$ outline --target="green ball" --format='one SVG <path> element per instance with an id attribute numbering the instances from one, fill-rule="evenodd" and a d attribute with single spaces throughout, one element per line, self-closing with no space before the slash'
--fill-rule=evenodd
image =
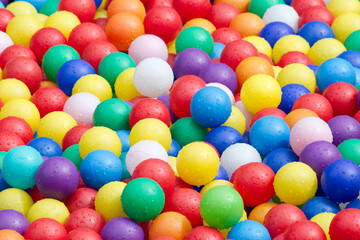
<path id="1" fill-rule="evenodd" d="M 153 219 L 159 215 L 162 211 L 164 207 L 165 201 L 165 195 L 162 189 L 158 183 L 151 179 L 147 178 L 137 178 L 130 181 L 125 187 L 123 191 L 121 196 L 121 200 L 122 206 L 124 211 L 127 216 L 136 221 L 144 222 L 149 221 Z"/>
<path id="2" fill-rule="evenodd" d="M 72 162 L 77 168 L 79 170 L 80 170 L 80 166 L 83 159 L 80 156 L 79 148 L 79 144 L 75 144 L 69 147 L 63 152 L 62 157 L 66 158 Z"/>
<path id="3" fill-rule="evenodd" d="M 352 161 L 359 165 L 360 165 L 360 139 L 349 139 L 342 142 L 342 143 L 338 145 L 338 148 L 340 152 L 343 159 L 347 159 Z"/>
<path id="4" fill-rule="evenodd" d="M 129 121 L 129 116 L 131 109 L 129 105 L 125 101 L 118 99 L 112 98 L 104 101 L 99 104 L 96 108 L 93 115 L 93 120 L 94 126 L 103 126 L 111 129 L 115 131 L 122 130 L 130 130 Z"/>
<path id="5" fill-rule="evenodd" d="M 43 57 L 43 61 L 42 65 L 44 72 L 48 79 L 54 82 L 58 81 L 57 80 L 57 74 L 59 70 L 63 64 L 70 60 L 76 59 L 80 59 L 80 56 L 77 51 L 73 48 L 67 45 L 60 44 L 52 47 L 47 51 Z"/>
<path id="6" fill-rule="evenodd" d="M 200 213 L 204 221 L 212 227 L 220 230 L 229 228 L 233 226 L 238 223 L 242 216 L 244 208 L 243 201 L 240 195 L 234 188 L 225 185 L 222 185 L 209 189 L 203 196 L 200 202 Z"/>
<path id="7" fill-rule="evenodd" d="M 114 85 L 118 76 L 125 70 L 129 68 L 136 67 L 136 65 L 133 59 L 128 55 L 122 52 L 116 52 L 108 55 L 103 58 L 99 65 L 98 70 L 98 74 L 106 79 L 109 83 L 114 91 Z"/>
<path id="8" fill-rule="evenodd" d="M 3 151 L 0 151 L 0 171 L 2 167 L 2 165 L 3 159 L 7 152 Z"/>
<path id="9" fill-rule="evenodd" d="M 42 6 L 39 12 L 39 13 L 43 14 L 47 16 L 49 16 L 58 11 L 58 7 L 60 0 L 47 0 Z"/>
<path id="10" fill-rule="evenodd" d="M 208 132 L 207 128 L 203 127 L 197 123 L 195 121 L 192 117 L 186 117 L 179 119 L 172 125 L 170 129 L 172 137 L 176 142 L 178 142 L 181 147 L 182 147 L 192 142 L 197 141 L 203 141 Z"/>
<path id="11" fill-rule="evenodd" d="M 360 51 L 360 30 L 358 30 L 353 32 L 346 38 L 346 39 L 344 43 L 345 48 L 348 50 L 355 50 Z"/>
<path id="12" fill-rule="evenodd" d="M 267 9 L 275 5 L 280 4 L 285 4 L 284 0 L 251 0 L 249 4 L 249 6 L 248 11 L 257 15 L 261 18 L 262 18 Z"/>
<path id="13" fill-rule="evenodd" d="M 122 176 L 121 180 L 130 179 L 131 179 L 131 176 L 127 169 L 126 164 L 126 156 L 128 152 L 122 152 L 120 156 L 120 158 L 123 168 Z"/>
<path id="14" fill-rule="evenodd" d="M 202 50 L 206 52 L 209 56 L 212 54 L 214 46 L 214 42 L 212 37 L 210 33 L 206 30 L 200 27 L 199 27 L 193 26 L 195 27 L 190 27 L 185 29 L 181 31 L 176 39 L 175 46 L 176 52 L 179 53 L 184 50 L 190 48 L 197 48 Z"/>

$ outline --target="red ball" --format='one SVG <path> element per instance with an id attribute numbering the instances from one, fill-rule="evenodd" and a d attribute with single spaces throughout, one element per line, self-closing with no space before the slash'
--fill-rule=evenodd
<path id="1" fill-rule="evenodd" d="M 37 90 L 33 95 L 31 99 L 31 100 L 35 105 L 38 108 L 41 118 L 45 116 L 47 114 L 54 111 L 62 111 L 65 103 L 67 101 L 67 97 L 65 93 L 63 93 L 63 91 L 58 88 L 49 86 L 50 87 L 44 87 Z"/>
<path id="2" fill-rule="evenodd" d="M 91 128 L 91 126 L 85 125 L 77 125 L 69 130 L 65 135 L 63 139 L 62 148 L 64 152 L 68 147 L 69 147 L 75 144 L 78 144 L 82 136 L 85 132 Z"/>
<path id="3" fill-rule="evenodd" d="M 108 19 L 106 18 L 97 18 L 92 21 L 99 26 L 104 31 L 106 31 L 106 26 L 108 22 Z"/>
<path id="4" fill-rule="evenodd" d="M 277 108 L 265 108 L 258 112 L 254 115 L 251 122 L 250 127 L 254 124 L 254 122 L 263 117 L 268 116 L 275 116 L 280 118 L 284 120 L 286 116 L 286 113 L 281 110 Z"/>
<path id="5" fill-rule="evenodd" d="M 170 7 L 166 7 L 160 6 L 162 7 L 156 7 L 150 10 L 146 15 L 144 19 L 144 25 L 146 34 L 152 34 L 157 36 L 161 38 L 165 43 L 169 43 L 170 41 L 174 40 L 181 30 L 182 28 L 182 22 L 180 17 L 177 11 Z"/>
<path id="6" fill-rule="evenodd" d="M 170 53 L 168 53 L 168 57 L 167 62 L 170 66 L 173 70 L 173 64 L 175 60 L 176 56 L 176 54 Z"/>
<path id="7" fill-rule="evenodd" d="M 262 203 L 268 202 L 275 194 L 273 185 L 275 174 L 270 167 L 269 167 L 263 163 L 252 162 L 254 163 L 249 163 L 240 167 L 236 174 L 234 181 L 234 189 L 237 190 L 242 197 L 245 205 L 246 206 L 254 207 Z"/>
<path id="8" fill-rule="evenodd" d="M 281 56 L 280 60 L 278 61 L 277 66 L 282 67 L 282 68 L 290 64 L 294 63 L 298 63 L 302 64 L 307 65 L 313 64 L 309 56 L 301 52 L 295 51 L 290 51 Z"/>
<path id="9" fill-rule="evenodd" d="M 0 9 L 0 31 L 6 32 L 6 28 L 11 19 L 14 18 L 14 14 L 10 11 L 6 9 Z"/>
<path id="10" fill-rule="evenodd" d="M 72 47 L 81 55 L 82 55 L 84 48 L 91 43 L 98 41 L 107 41 L 107 37 L 106 33 L 101 27 L 94 23 L 92 23 L 86 22 L 79 25 L 74 28 L 71 32 L 68 39 L 68 44 Z"/>
<path id="11" fill-rule="evenodd" d="M 171 8 L 173 7 L 173 3 L 172 0 L 149 0 L 146 5 L 146 10 L 147 12 L 156 7 L 161 7 L 161 6 L 165 7 L 169 7 Z"/>
<path id="12" fill-rule="evenodd" d="M 187 188 L 181 188 L 176 190 L 170 195 L 166 198 L 163 212 L 174 211 L 179 213 L 185 216 L 190 222 L 193 227 L 201 226 L 203 224 L 203 220 L 200 213 L 200 208 L 201 194 L 195 190 Z"/>
<path id="13" fill-rule="evenodd" d="M 360 124 L 360 109 L 359 112 L 358 110 L 354 116 L 354 117 Z M 0 108 L 1 110 L 1 106 Z"/>
<path id="14" fill-rule="evenodd" d="M 331 222 L 329 229 L 330 238 L 333 240 L 359 240 L 360 238 L 360 210 L 358 209 L 353 208 L 349 208 L 338 212 Z"/>
<path id="15" fill-rule="evenodd" d="M 271 237 L 274 238 L 280 234 L 285 232 L 287 228 L 297 221 L 306 220 L 308 220 L 307 219 L 304 213 L 297 207 L 293 205 L 289 204 L 279 204 L 271 209 L 266 215 L 264 219 L 264 225 L 267 229 L 268 230 Z"/>
<path id="16" fill-rule="evenodd" d="M 327 123 L 333 116 L 333 110 L 331 105 L 329 101 L 323 96 L 317 93 L 309 93 L 304 95 L 303 95 L 296 100 L 293 105 L 292 110 L 303 108 L 313 111 L 323 120 Z"/>
<path id="17" fill-rule="evenodd" d="M 216 28 L 227 27 L 229 27 L 230 23 L 234 17 L 241 13 L 240 12 L 239 9 L 232 5 L 224 2 L 222 2 L 213 5 L 210 10 L 207 17 L 208 20 L 213 23 Z"/>
<path id="18" fill-rule="evenodd" d="M 174 238 L 166 236 L 163 236 L 155 238 L 152 240 L 176 240 Z"/>
<path id="19" fill-rule="evenodd" d="M 1 99 L 0 97 L 0 111 L 1 109 L 4 105 L 4 104 Z"/>
<path id="20" fill-rule="evenodd" d="M 78 188 L 69 198 L 66 203 L 66 207 L 68 208 L 69 212 L 72 212 L 78 209 L 83 208 L 95 209 L 95 205 L 94 204 L 97 193 L 97 191 L 93 189 L 89 188 Z"/>
<path id="21" fill-rule="evenodd" d="M 345 115 L 354 116 L 358 109 L 357 101 L 358 91 L 356 87 L 346 82 L 338 82 L 330 85 L 324 90 L 323 95 L 330 103 L 332 107 L 334 115 L 335 116 L 341 115 Z"/>
<path id="22" fill-rule="evenodd" d="M 98 67 L 103 58 L 108 55 L 112 53 L 118 52 L 117 48 L 111 43 L 106 41 L 97 41 L 87 45 L 83 50 L 82 53 L 82 59 L 86 61 L 93 66 L 96 71 L 98 70 Z"/>
<path id="23" fill-rule="evenodd" d="M 194 18 L 206 18 L 211 7 L 211 3 L 210 0 L 173 0 L 173 6 L 175 10 L 179 13 L 183 22 L 184 23 Z"/>
<path id="24" fill-rule="evenodd" d="M 280 234 L 271 240 L 283 240 L 284 234 L 283 232 L 282 234 Z"/>
<path id="25" fill-rule="evenodd" d="M 214 42 L 222 43 L 222 44 L 226 45 L 232 42 L 237 40 L 241 40 L 242 38 L 241 34 L 235 30 L 231 28 L 227 27 L 222 27 L 224 28 L 219 28 L 215 30 L 212 34 L 212 35 Z"/>
<path id="26" fill-rule="evenodd" d="M 240 62 L 249 57 L 258 55 L 258 52 L 256 48 L 250 43 L 244 40 L 236 40 L 226 45 L 221 54 L 220 61 L 221 62 L 226 64 L 232 68 L 235 71 Z"/>
<path id="27" fill-rule="evenodd" d="M 40 218 L 31 223 L 25 231 L 24 234 L 25 239 L 38 240 L 60 240 L 65 238 L 67 234 L 67 232 L 65 228 L 62 224 L 55 220 L 50 218 Z"/>
<path id="28" fill-rule="evenodd" d="M 283 240 L 305 240 L 303 239 L 310 240 L 326 240 L 327 238 L 324 231 L 323 230 L 317 223 L 307 220 L 303 221 L 299 221 L 294 223 L 285 231 Z"/>
<path id="29" fill-rule="evenodd" d="M 181 118 L 186 117 L 191 117 L 190 106 L 191 100 L 197 91 L 206 86 L 206 82 L 199 77 L 192 75 L 186 75 L 177 79 L 170 90 L 169 101 L 171 108 L 175 115 Z"/>
<path id="30" fill-rule="evenodd" d="M 321 21 L 331 26 L 333 21 L 335 19 L 333 14 L 325 7 L 320 6 L 316 6 L 307 9 L 300 15 L 298 25 L 299 29 L 305 24 L 312 21 Z"/>
<path id="31" fill-rule="evenodd" d="M 12 148 L 18 146 L 25 145 L 22 139 L 16 134 L 12 132 L 2 131 L 0 131 L 0 151 L 4 151 L 6 152 L 10 150 Z"/>
<path id="32" fill-rule="evenodd" d="M 274 62 L 273 61 L 270 57 L 263 53 L 260 53 L 259 51 L 258 56 L 259 57 L 260 57 L 266 60 L 273 66 L 274 66 Z"/>
<path id="33" fill-rule="evenodd" d="M 36 185 L 34 185 L 34 187 L 29 191 L 29 195 L 30 195 L 34 203 L 40 200 L 45 198 L 40 192 Z"/>
<path id="34" fill-rule="evenodd" d="M 199 240 L 203 239 L 210 240 L 223 240 L 225 239 L 221 233 L 217 229 L 207 226 L 199 226 L 195 228 L 194 228 L 185 236 L 184 240 Z"/>
<path id="35" fill-rule="evenodd" d="M 23 119 L 15 116 L 10 116 L 0 120 L 0 132 L 4 131 L 5 132 L 9 132 L 14 133 L 20 137 L 24 143 L 25 144 L 26 144 L 31 140 L 33 139 L 33 134 L 32 129 L 28 123 Z"/>
<path id="36" fill-rule="evenodd" d="M 133 106 L 130 112 L 129 119 L 129 123 L 131 128 L 139 121 L 146 118 L 155 118 L 160 120 L 165 123 L 169 128 L 171 120 L 169 109 L 168 111 L 168 109 L 164 103 L 159 100 L 151 98 L 147 98 L 142 100 Z"/>
<path id="37" fill-rule="evenodd" d="M 99 234 L 92 230 L 88 228 L 79 228 L 69 232 L 69 233 L 64 240 L 102 240 L 101 236 Z"/>
<path id="38" fill-rule="evenodd" d="M 75 0 L 77 1 L 69 0 L 60 0 L 58 7 L 58 11 L 62 11 L 63 10 L 74 13 L 82 23 L 87 22 L 91 22 L 94 18 L 96 11 L 96 5 L 94 0 Z"/>
<path id="39" fill-rule="evenodd" d="M 168 163 L 163 161 L 163 160 L 152 158 L 150 158 L 140 163 L 135 169 L 132 175 L 132 179 L 141 178 L 148 178 L 153 180 L 159 184 L 163 190 L 166 196 L 170 195 L 174 190 L 176 178 L 174 172 Z"/>
<path id="40" fill-rule="evenodd" d="M 80 228 L 88 228 L 100 234 L 102 229 L 105 224 L 105 221 L 101 214 L 94 210 L 89 208 L 81 208 L 72 212 L 67 219 L 64 225 L 67 231 L 69 232 L 75 229 Z"/>
<path id="41" fill-rule="evenodd" d="M 31 38 L 29 47 L 34 53 L 36 57 L 39 64 L 41 64 L 44 55 L 47 51 L 50 48 L 56 45 L 65 44 L 67 44 L 67 40 L 63 33 L 58 30 L 54 28 L 49 27 L 45 27 L 37 31 Z"/>
<path id="42" fill-rule="evenodd" d="M 324 0 L 310 0 L 312 1 L 304 0 L 292 0 L 291 4 L 289 5 L 291 6 L 295 9 L 299 16 L 305 11 L 310 8 L 313 7 L 317 6 L 326 7 Z"/>
<path id="43" fill-rule="evenodd" d="M 193 189 L 193 186 L 183 181 L 180 177 L 176 177 L 176 181 L 174 190 L 180 189 L 183 188 Z"/>
<path id="44" fill-rule="evenodd" d="M 138 96 L 140 97 L 136 97 L 130 100 L 130 103 L 134 104 L 134 105 L 145 99 L 149 98 L 144 96 Z"/>
<path id="45" fill-rule="evenodd" d="M 27 57 L 32 59 L 35 61 L 36 61 L 36 57 L 33 51 L 26 47 L 22 45 L 13 45 L 8 47 L 3 51 L 2 52 L 0 56 L 0 68 L 4 69 L 4 68 L 9 61 L 14 59 L 17 57 Z"/>

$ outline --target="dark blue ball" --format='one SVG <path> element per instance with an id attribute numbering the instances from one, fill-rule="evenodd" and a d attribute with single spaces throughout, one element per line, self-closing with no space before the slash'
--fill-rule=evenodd
<path id="1" fill-rule="evenodd" d="M 353 67 L 360 68 L 360 52 L 356 50 L 347 50 L 349 51 L 345 51 L 339 55 L 338 54 L 338 58 L 341 58 L 348 61 Z"/>
<path id="2" fill-rule="evenodd" d="M 340 210 L 340 206 L 329 199 L 328 198 L 319 196 L 320 197 L 315 197 L 309 200 L 303 205 L 301 209 L 309 220 L 316 215 L 325 212 L 338 213 Z"/>
<path id="3" fill-rule="evenodd" d="M 1 168 L 0 171 L 0 192 L 8 188 L 10 188 L 12 187 L 8 184 L 7 183 L 3 177 L 2 173 L 1 172 Z"/>
<path id="4" fill-rule="evenodd" d="M 224 180 L 229 181 L 229 177 L 227 172 L 224 167 L 220 165 L 219 168 L 219 170 L 217 174 L 213 180 Z"/>
<path id="5" fill-rule="evenodd" d="M 281 89 L 282 93 L 281 102 L 278 108 L 285 112 L 286 114 L 290 113 L 294 103 L 297 99 L 303 95 L 310 93 L 310 91 L 304 86 L 300 84 L 290 84 L 283 86 Z"/>
<path id="6" fill-rule="evenodd" d="M 319 40 L 326 38 L 335 38 L 335 36 L 334 32 L 331 27 L 327 24 L 321 21 L 312 21 L 303 25 L 298 32 L 298 35 L 304 38 L 309 44 L 311 46 Z"/>
<path id="7" fill-rule="evenodd" d="M 170 156 L 177 157 L 178 153 L 181 149 L 181 147 L 173 138 L 171 144 L 169 151 L 168 149 L 168 155 Z"/>
<path id="8" fill-rule="evenodd" d="M 346 209 L 351 208 L 360 209 L 360 199 L 356 199 L 352 201 L 345 207 Z"/>
<path id="9" fill-rule="evenodd" d="M 309 64 L 311 65 L 306 65 L 314 72 L 315 76 L 319 68 L 319 66 L 314 64 Z"/>
<path id="10" fill-rule="evenodd" d="M 241 133 L 237 130 L 234 128 L 227 126 L 220 126 L 211 130 L 205 137 L 204 141 L 209 143 L 216 148 L 219 154 L 221 155 L 225 149 L 229 147 L 231 145 L 237 143 L 243 143 L 243 139 Z"/>
<path id="11" fill-rule="evenodd" d="M 49 158 L 51 157 L 62 156 L 63 152 L 62 149 L 58 143 L 54 140 L 50 138 L 46 137 L 37 137 L 28 142 L 27 146 L 30 146 L 37 150 L 40 154 L 42 156 L 48 157 Z"/>
<path id="12" fill-rule="evenodd" d="M 270 167 L 274 172 L 276 174 L 279 169 L 286 164 L 292 162 L 298 161 L 299 159 L 298 157 L 291 149 L 287 148 L 279 148 L 274 150 L 267 154 L 265 158 L 263 159 L 263 163 Z"/>
<path id="13" fill-rule="evenodd" d="M 259 36 L 260 37 L 264 38 L 271 46 L 273 48 L 275 44 L 278 40 L 284 36 L 289 35 L 294 35 L 295 33 L 293 29 L 288 25 L 282 22 L 273 22 L 264 26 L 262 30 L 260 31 Z"/>

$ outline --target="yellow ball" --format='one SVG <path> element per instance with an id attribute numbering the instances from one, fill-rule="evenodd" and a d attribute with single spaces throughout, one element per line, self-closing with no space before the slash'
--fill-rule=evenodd
<path id="1" fill-rule="evenodd" d="M 32 15 L 39 20 L 44 26 L 48 18 L 48 16 L 43 14 L 37 13 L 39 14 L 36 14 Z"/>
<path id="2" fill-rule="evenodd" d="M 36 220 L 42 218 L 50 218 L 55 220 L 62 224 L 64 224 L 70 213 L 69 212 L 67 208 L 63 202 L 53 199 L 49 198 L 45 198 L 36 202 L 29 210 L 27 217 L 30 223 L 31 223 Z"/>
<path id="3" fill-rule="evenodd" d="M 80 92 L 87 92 L 92 94 L 96 96 L 102 101 L 112 98 L 112 90 L 110 85 L 106 80 L 106 79 L 98 75 L 94 74 L 90 74 L 82 77 L 76 82 L 72 90 L 73 95 Z"/>
<path id="4" fill-rule="evenodd" d="M 45 24 L 45 27 L 52 27 L 57 29 L 64 34 L 64 35 L 68 40 L 69 35 L 74 28 L 81 23 L 77 16 L 74 14 L 70 12 L 66 11 L 58 11 L 49 16 Z"/>
<path id="5" fill-rule="evenodd" d="M 11 3 L 6 6 L 6 9 L 13 13 L 15 16 L 24 15 L 29 15 L 36 14 L 38 13 L 35 7 L 31 4 L 27 2 L 23 1 L 17 1 Z"/>
<path id="6" fill-rule="evenodd" d="M 6 29 L 6 33 L 10 36 L 14 43 L 14 44 L 23 45 L 27 47 L 29 47 L 30 40 L 33 35 L 39 30 L 43 28 L 43 24 L 33 15 L 18 15 L 13 18 L 8 24 Z"/>
<path id="7" fill-rule="evenodd" d="M 266 55 L 271 59 L 272 59 L 272 50 L 271 46 L 265 39 L 258 36 L 249 36 L 242 39 L 243 40 L 247 41 L 254 45 L 258 51 L 258 52 L 262 53 Z"/>
<path id="8" fill-rule="evenodd" d="M 272 67 L 274 71 L 275 80 L 276 78 L 277 80 L 278 75 L 282 69 L 281 67 L 277 66 L 272 66 Z"/>
<path id="9" fill-rule="evenodd" d="M 311 47 L 309 54 L 310 59 L 312 60 L 313 64 L 320 65 L 325 61 L 329 59 L 337 57 L 340 54 L 346 50 L 345 46 L 338 40 L 330 38 L 326 38 L 318 41 Z"/>
<path id="10" fill-rule="evenodd" d="M 199 186 L 204 185 L 208 183 L 214 179 L 218 172 L 220 163 L 218 154 L 212 146 L 204 142 L 193 142 L 189 144 L 184 146 L 179 152 L 176 165 L 180 178 L 187 183 L 193 185 Z"/>
<path id="11" fill-rule="evenodd" d="M 232 127 L 239 131 L 242 134 L 244 134 L 246 127 L 246 120 L 243 113 L 236 107 L 234 106 L 232 106 L 232 111 L 230 116 L 222 126 L 227 126 Z"/>
<path id="12" fill-rule="evenodd" d="M 38 137 L 46 137 L 51 138 L 57 142 L 60 146 L 62 146 L 62 142 L 65 135 L 69 130 L 77 125 L 76 121 L 72 116 L 67 113 L 58 111 L 54 111 L 54 112 L 49 113 L 43 117 L 40 121 L 38 129 Z"/>
<path id="13" fill-rule="evenodd" d="M 281 94 L 282 96 L 281 88 L 278 82 L 272 77 L 268 75 L 264 74 L 256 74 L 246 80 L 242 87 L 241 92 L 241 98 L 244 105 L 247 110 L 252 113 L 255 114 L 262 109 L 272 107 L 277 108 L 281 101 Z"/>
<path id="14" fill-rule="evenodd" d="M 273 59 L 275 63 L 276 64 L 277 64 L 283 54 L 284 54 L 291 51 L 298 51 L 308 55 L 310 49 L 310 45 L 309 44 L 305 39 L 298 35 L 286 35 L 278 40 L 275 44 L 273 48 Z"/>
<path id="15" fill-rule="evenodd" d="M 216 30 L 216 28 L 209 20 L 202 18 L 194 18 L 185 23 L 185 26 L 184 24 L 183 29 L 190 27 L 197 26 L 197 27 L 201 27 L 206 30 L 211 34 Z"/>
<path id="16" fill-rule="evenodd" d="M 95 14 L 94 19 L 101 18 L 107 18 L 107 10 L 103 9 L 98 9 Z"/>
<path id="17" fill-rule="evenodd" d="M 169 164 L 172 169 L 174 172 L 176 177 L 179 177 L 179 175 L 176 168 L 176 164 L 177 158 L 173 156 L 169 156 L 168 158 L 169 160 Z"/>
<path id="18" fill-rule="evenodd" d="M 28 193 L 23 190 L 16 188 L 9 188 L 0 192 L 0 211 L 6 209 L 12 209 L 17 211 L 20 212 L 26 216 L 27 216 L 29 210 L 34 203 L 31 197 Z"/>
<path id="19" fill-rule="evenodd" d="M 133 82 L 133 79 L 135 68 L 129 68 L 125 70 L 118 76 L 114 85 L 115 93 L 117 97 L 118 98 L 122 100 L 129 101 L 134 98 L 137 97 L 141 96 L 141 95 L 137 90 Z"/>
<path id="20" fill-rule="evenodd" d="M 299 205 L 303 204 L 315 196 L 318 185 L 316 174 L 309 166 L 301 162 L 293 162 L 285 165 L 276 173 L 273 185 L 274 185 L 275 192 L 282 202 L 283 202 L 295 205 Z"/>
<path id="21" fill-rule="evenodd" d="M 130 133 L 129 137 L 130 145 L 131 146 L 140 141 L 145 140 L 151 140 L 156 141 L 162 145 L 165 149 L 167 151 L 169 150 L 171 145 L 172 139 L 170 130 L 166 124 L 160 120 L 159 119 L 151 118 L 145 118 L 136 123 L 131 130 Z"/>
<path id="22" fill-rule="evenodd" d="M 40 121 L 40 114 L 37 108 L 33 103 L 28 100 L 24 99 L 13 99 L 5 104 L 1 109 L 0 114 L 0 120 L 9 116 L 14 116 L 19 117 L 25 120 L 31 127 L 34 133 L 38 127 L 38 125 Z"/>
<path id="23" fill-rule="evenodd" d="M 329 233 L 329 229 L 331 222 L 335 216 L 336 214 L 328 212 L 325 212 L 318 214 L 310 219 L 310 221 L 317 223 L 323 230 L 325 232 L 327 239 L 327 240 L 331 240 Z"/>
<path id="24" fill-rule="evenodd" d="M 120 156 L 122 147 L 120 140 L 116 132 L 106 127 L 93 127 L 86 131 L 82 136 L 79 143 L 80 156 L 83 158 L 89 153 L 95 150 L 101 149 L 108 150 L 114 153 L 118 156 Z"/>
<path id="25" fill-rule="evenodd" d="M 175 39 L 169 43 L 168 44 L 168 53 L 175 54 L 176 54 L 176 50 L 175 45 L 176 39 Z"/>
<path id="26" fill-rule="evenodd" d="M 31 96 L 31 94 L 28 88 L 22 81 L 13 78 L 9 78 L 0 81 L 0 95 L 2 100 L 4 104 L 13 99 L 17 99 L 19 98 L 23 99 L 30 100 Z"/>
<path id="27" fill-rule="evenodd" d="M 104 9 L 106 4 L 107 0 L 102 0 L 102 2 L 99 8 L 97 9 Z"/>
<path id="28" fill-rule="evenodd" d="M 214 187 L 218 186 L 223 185 L 231 187 L 233 187 L 233 183 L 230 182 L 225 180 L 214 180 L 204 186 L 201 190 L 200 193 L 202 196 L 209 190 Z"/>
<path id="29" fill-rule="evenodd" d="M 282 69 L 278 75 L 277 80 L 281 87 L 285 86 L 286 85 L 296 83 L 296 84 L 300 84 L 306 87 L 309 91 L 313 93 L 315 91 L 316 85 L 316 78 L 314 73 L 310 68 L 303 64 L 295 63 L 286 66 Z"/>
<path id="30" fill-rule="evenodd" d="M 121 196 L 124 189 L 126 185 L 124 182 L 115 181 L 106 184 L 100 188 L 96 196 L 95 201 L 95 210 L 101 214 L 105 220 L 107 222 L 117 217 L 126 217 L 128 216 L 124 213 L 121 201 Z"/>
<path id="31" fill-rule="evenodd" d="M 344 13 L 352 12 L 356 13 L 360 13 L 360 4 L 358 0 L 331 0 L 327 5 L 327 9 L 331 12 L 332 12 L 335 18 L 340 15 Z"/>
<path id="32" fill-rule="evenodd" d="M 350 34 L 355 31 L 360 29 L 360 15 L 356 13 L 351 12 L 347 13 L 344 13 L 335 18 L 331 26 L 332 30 L 333 29 L 336 39 L 342 42 L 343 43 Z"/>
<path id="33" fill-rule="evenodd" d="M 0 69 L 0 80 L 4 79 L 3 78 L 3 72 L 1 68 Z"/>

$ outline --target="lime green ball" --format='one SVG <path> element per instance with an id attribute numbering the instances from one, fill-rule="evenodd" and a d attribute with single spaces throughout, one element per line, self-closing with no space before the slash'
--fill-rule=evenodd
<path id="1" fill-rule="evenodd" d="M 243 214 L 244 208 L 243 201 L 239 193 L 233 188 L 229 186 L 223 185 L 219 185 L 207 191 L 203 196 L 200 202 L 200 213 L 204 221 L 210 226 L 220 230 L 229 228 L 233 226 L 238 223 Z"/>
<path id="2" fill-rule="evenodd" d="M 174 140 L 179 143 L 180 146 L 182 147 L 192 142 L 197 141 L 203 141 L 208 132 L 208 129 L 199 125 L 192 117 L 187 117 L 179 119 L 172 125 L 170 129 L 171 135 Z"/>
<path id="3" fill-rule="evenodd" d="M 359 30 L 352 32 L 346 39 L 344 43 L 345 48 L 348 50 L 355 50 L 360 51 L 360 40 L 359 42 L 360 36 L 360 30 Z"/>
<path id="4" fill-rule="evenodd" d="M 62 157 L 66 158 L 72 162 L 76 166 L 79 171 L 82 160 L 81 156 L 80 158 L 79 144 L 75 144 L 69 147 L 63 152 Z"/>
<path id="5" fill-rule="evenodd" d="M 360 165 L 360 139 L 350 139 L 343 141 L 338 147 L 339 150 L 343 159 L 347 159 L 352 161 L 359 165 Z"/>
<path id="6" fill-rule="evenodd" d="M 262 18 L 267 9 L 275 5 L 280 4 L 284 4 L 286 3 L 282 0 L 251 0 L 249 4 L 249 6 L 248 11 L 257 15 L 261 18 Z"/>
<path id="7" fill-rule="evenodd" d="M 60 0 L 49 0 L 45 2 L 42 6 L 39 13 L 43 14 L 47 16 L 49 16 L 54 13 L 58 10 L 58 7 Z"/>
<path id="8" fill-rule="evenodd" d="M 203 28 L 194 26 L 195 27 L 189 27 L 181 31 L 176 39 L 175 46 L 176 52 L 179 53 L 184 50 L 190 48 L 197 48 L 202 50 L 206 52 L 209 56 L 213 53 L 214 43 L 213 39 L 211 35 L 208 31 Z"/>
<path id="9" fill-rule="evenodd" d="M 57 80 L 57 74 L 59 70 L 63 64 L 70 60 L 76 59 L 80 59 L 80 56 L 77 51 L 73 48 L 67 45 L 60 44 L 52 47 L 46 52 L 44 56 L 42 61 L 42 65 L 44 72 L 48 79 L 54 82 L 58 81 Z"/>
<path id="10" fill-rule="evenodd" d="M 111 129 L 115 131 L 122 130 L 130 130 L 129 121 L 129 116 L 131 108 L 125 101 L 116 98 L 112 98 L 104 101 L 99 104 L 96 108 L 94 112 L 93 119 L 94 126 L 103 126 Z"/>
<path id="11" fill-rule="evenodd" d="M 147 178 L 138 178 L 129 182 L 124 189 L 121 196 L 121 201 L 123 209 L 126 215 L 132 219 L 136 221 L 145 222 L 155 218 L 161 213 L 164 207 L 165 201 L 165 195 L 162 189 L 158 183 L 151 179 Z"/>

